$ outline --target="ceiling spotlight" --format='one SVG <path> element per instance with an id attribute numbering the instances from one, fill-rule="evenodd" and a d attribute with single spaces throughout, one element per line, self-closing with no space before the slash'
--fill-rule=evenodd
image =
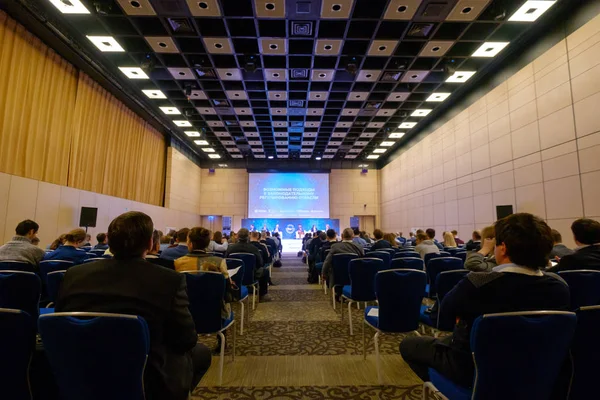
<path id="1" fill-rule="evenodd" d="M 140 68 L 136 67 L 119 67 L 119 68 L 128 78 L 133 79 L 149 79 L 148 75 Z"/>
<path id="2" fill-rule="evenodd" d="M 380 143 L 380 146 L 385 147 L 390 147 L 394 145 L 395 143 L 396 142 L 388 141 L 384 141 Z"/>
<path id="3" fill-rule="evenodd" d="M 175 107 L 159 107 L 161 111 L 163 111 L 164 114 L 171 115 L 179 115 L 182 113 Z"/>
<path id="4" fill-rule="evenodd" d="M 411 116 L 416 117 L 423 117 L 428 115 L 432 110 L 430 109 L 416 109 L 411 115 Z"/>
<path id="5" fill-rule="evenodd" d="M 318 161 L 319 161 L 323 158 L 319 157 L 314 158 Z"/>
<path id="6" fill-rule="evenodd" d="M 212 148 L 208 147 L 206 148 L 202 148 L 203 151 L 207 153 L 213 153 L 216 151 Z"/>
<path id="7" fill-rule="evenodd" d="M 428 102 L 442 102 L 446 99 L 452 94 L 450 93 L 433 93 L 433 94 L 429 96 L 426 100 Z"/>
<path id="8" fill-rule="evenodd" d="M 194 142 L 196 145 L 205 146 L 209 145 L 209 142 L 205 140 L 195 140 Z"/>
<path id="9" fill-rule="evenodd" d="M 185 120 L 174 120 L 173 122 L 176 126 L 181 127 L 190 127 L 192 126 L 190 122 Z"/>
<path id="10" fill-rule="evenodd" d="M 510 43 L 508 42 L 484 42 L 472 55 L 472 57 L 485 57 L 490 58 L 495 56 Z"/>
<path id="11" fill-rule="evenodd" d="M 109 15 L 112 10 L 112 5 L 109 3 L 102 1 L 95 1 L 93 4 L 95 8 L 97 14 L 102 15 Z"/>
<path id="12" fill-rule="evenodd" d="M 275 157 L 273 156 L 268 156 L 268 159 L 272 159 Z"/>
<path id="13" fill-rule="evenodd" d="M 61 13 L 66 14 L 90 14 L 89 10 L 82 4 L 80 0 L 49 0 Z"/>
<path id="14" fill-rule="evenodd" d="M 465 82 L 477 72 L 474 71 L 456 71 L 453 75 L 447 78 L 446 82 L 453 83 L 463 83 Z"/>
<path id="15" fill-rule="evenodd" d="M 417 123 L 413 122 L 403 122 L 397 127 L 400 129 L 410 129 L 417 125 Z"/>
<path id="16" fill-rule="evenodd" d="M 145 71 L 150 72 L 154 69 L 155 63 L 155 62 L 151 54 L 147 53 L 144 57 L 140 64 L 140 68 L 144 70 Z"/>
<path id="17" fill-rule="evenodd" d="M 373 153 L 377 154 L 381 154 L 386 152 L 388 150 L 384 148 L 378 148 L 373 151 Z"/>
<path id="18" fill-rule="evenodd" d="M 105 52 L 123 52 L 125 51 L 121 45 L 111 36 L 88 36 L 87 37 L 100 51 Z"/>
<path id="19" fill-rule="evenodd" d="M 378 159 L 379 157 L 379 155 L 369 155 L 365 158 L 370 159 Z"/>
<path id="20" fill-rule="evenodd" d="M 142 90 L 143 93 L 148 97 L 152 99 L 165 99 L 167 98 L 165 94 L 162 91 L 158 90 Z"/>
<path id="21" fill-rule="evenodd" d="M 401 138 L 406 134 L 403 132 L 393 132 L 395 133 L 391 133 L 388 138 L 391 139 L 397 139 Z"/>
<path id="22" fill-rule="evenodd" d="M 532 22 L 536 20 L 551 7 L 557 2 L 553 0 L 551 1 L 546 0 L 542 1 L 535 1 L 531 0 L 526 2 L 507 20 L 513 22 Z"/>
<path id="23" fill-rule="evenodd" d="M 209 158 L 214 159 L 220 159 L 221 157 L 220 155 L 216 154 L 209 154 L 209 156 L 208 154 Z"/>
<path id="24" fill-rule="evenodd" d="M 184 131 L 185 134 L 189 137 L 199 137 L 202 135 L 197 131 Z"/>
<path id="25" fill-rule="evenodd" d="M 251 73 L 256 71 L 257 67 L 257 57 L 254 55 L 247 55 L 244 60 L 244 65 L 243 67 L 245 71 Z"/>
<path id="26" fill-rule="evenodd" d="M 353 75 L 356 74 L 357 70 L 358 70 L 359 62 L 357 58 L 357 57 L 352 56 L 354 57 L 351 57 L 347 64 L 345 69 L 348 73 Z"/>

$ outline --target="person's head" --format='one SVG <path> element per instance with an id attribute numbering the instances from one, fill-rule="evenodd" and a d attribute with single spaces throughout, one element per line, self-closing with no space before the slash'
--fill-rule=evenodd
<path id="1" fill-rule="evenodd" d="M 254 231 L 250 233 L 250 240 L 253 241 L 259 241 L 260 239 L 260 233 L 256 231 Z"/>
<path id="2" fill-rule="evenodd" d="M 244 228 L 242 228 L 238 231 L 237 236 L 237 241 L 240 242 L 248 242 L 249 240 L 249 233 L 248 229 Z"/>
<path id="3" fill-rule="evenodd" d="M 298 224 L 298 230 L 301 230 L 302 229 L 302 225 L 300 224 Z"/>
<path id="4" fill-rule="evenodd" d="M 310 232 L 306 232 L 308 233 L 305 233 L 305 237 L 303 238 L 308 239 L 312 238 L 312 234 Z"/>
<path id="5" fill-rule="evenodd" d="M 66 234 L 63 234 L 53 241 L 49 248 L 51 249 L 49 250 L 55 250 L 60 246 L 64 244 L 66 240 Z"/>
<path id="6" fill-rule="evenodd" d="M 414 237 L 414 234 L 411 230 L 409 233 L 409 237 L 412 237 L 410 238 Z"/>
<path id="7" fill-rule="evenodd" d="M 360 231 L 358 228 L 354 228 L 353 233 L 353 234 L 355 237 L 359 237 L 361 232 Z"/>
<path id="8" fill-rule="evenodd" d="M 554 245 L 562 243 L 562 236 L 559 231 L 555 230 L 557 229 L 552 229 L 551 232 L 553 240 Z"/>
<path id="9" fill-rule="evenodd" d="M 320 232 L 314 232 L 312 236 L 314 238 L 318 237 L 319 233 Z"/>
<path id="10" fill-rule="evenodd" d="M 321 241 L 325 241 L 327 237 L 326 233 L 321 231 L 319 231 L 319 236 L 318 236 Z"/>
<path id="11" fill-rule="evenodd" d="M 479 241 L 481 241 L 482 236 L 481 235 L 481 231 L 479 230 L 474 230 L 472 234 L 472 239 L 474 242 Z"/>
<path id="12" fill-rule="evenodd" d="M 215 231 L 213 235 L 213 239 L 217 244 L 221 244 L 223 237 L 222 232 L 218 231 Z"/>
<path id="13" fill-rule="evenodd" d="M 456 241 L 455 241 L 453 233 L 449 232 L 445 232 L 444 235 L 444 245 L 447 247 L 457 247 Z"/>
<path id="14" fill-rule="evenodd" d="M 418 229 L 415 234 L 416 235 L 420 233 L 425 233 L 424 230 L 420 229 Z"/>
<path id="15" fill-rule="evenodd" d="M 336 231 L 333 229 L 328 229 L 326 233 L 327 239 L 327 240 L 332 241 L 336 240 L 336 235 L 337 237 Z"/>
<path id="16" fill-rule="evenodd" d="M 328 224 L 326 224 L 325 227 L 325 231 L 329 230 L 330 229 L 330 225 Z"/>
<path id="17" fill-rule="evenodd" d="M 431 228 L 428 228 L 425 232 L 429 239 L 434 239 L 435 237 L 436 232 L 435 229 Z"/>
<path id="18" fill-rule="evenodd" d="M 270 231 L 266 231 L 266 237 L 271 237 L 271 232 Z"/>
<path id="19" fill-rule="evenodd" d="M 574 235 L 574 239 L 578 246 L 586 245 L 590 245 L 600 243 L 600 222 L 591 219 L 585 218 L 580 219 L 576 220 L 572 223 L 571 228 L 573 235 Z"/>
<path id="20" fill-rule="evenodd" d="M 120 215 L 110 222 L 107 233 L 110 251 L 114 256 L 114 258 L 131 258 L 144 257 L 152 247 L 152 239 L 154 231 L 153 221 L 149 216 L 141 212 L 131 211 Z"/>
<path id="21" fill-rule="evenodd" d="M 276 231 L 273 235 L 274 237 L 279 238 L 279 233 L 277 232 Z"/>
<path id="22" fill-rule="evenodd" d="M 190 230 L 191 229 L 185 228 L 183 228 L 176 232 L 176 242 L 182 244 L 186 244 L 188 235 Z"/>
<path id="23" fill-rule="evenodd" d="M 376 240 L 380 240 L 383 239 L 384 234 L 383 233 L 380 229 L 375 229 L 373 232 L 373 234 Z"/>
<path id="24" fill-rule="evenodd" d="M 195 227 L 190 230 L 189 231 L 187 239 L 187 246 L 190 251 L 199 250 L 205 250 L 209 245 L 212 234 L 211 231 L 202 227 Z"/>
<path id="25" fill-rule="evenodd" d="M 149 254 L 158 254 L 158 253 L 160 249 L 161 239 L 161 235 L 160 231 L 156 230 L 153 231 L 152 240 L 152 247 L 150 251 L 149 250 Z"/>
<path id="26" fill-rule="evenodd" d="M 454 237 L 458 237 L 458 231 L 456 230 L 452 230 L 451 232 Z"/>
<path id="27" fill-rule="evenodd" d="M 422 232 L 418 233 L 417 232 L 416 239 L 416 244 L 419 244 L 423 242 L 424 241 L 429 240 L 429 239 L 428 235 Z"/>
<path id="28" fill-rule="evenodd" d="M 35 221 L 29 220 L 24 220 L 19 223 L 15 229 L 16 235 L 21 236 L 25 236 L 31 240 L 36 237 L 36 235 L 39 229 L 39 225 Z"/>
<path id="29" fill-rule="evenodd" d="M 82 228 L 78 228 L 72 230 L 65 235 L 65 244 L 70 246 L 79 247 L 83 246 L 86 242 L 86 238 L 87 234 L 86 234 L 85 230 L 81 229 Z"/>
<path id="30" fill-rule="evenodd" d="M 91 235 L 90 234 L 86 234 L 86 235 L 85 239 L 86 243 L 90 243 L 91 239 Z"/>
<path id="31" fill-rule="evenodd" d="M 392 233 L 385 233 L 383 239 L 389 242 L 392 246 L 392 247 L 396 247 L 398 246 L 396 240 L 396 234 Z"/>
<path id="32" fill-rule="evenodd" d="M 96 237 L 98 244 L 106 244 L 107 236 L 105 233 L 98 233 Z"/>
<path id="33" fill-rule="evenodd" d="M 166 235 L 164 235 L 160 237 L 160 244 L 170 244 L 171 242 L 171 237 Z"/>
<path id="34" fill-rule="evenodd" d="M 250 226 L 251 231 L 252 229 L 253 231 L 255 227 L 252 223 Z"/>
<path id="35" fill-rule="evenodd" d="M 345 228 L 343 232 L 342 233 L 342 239 L 345 240 L 352 240 L 353 236 L 354 236 L 354 232 L 352 228 Z"/>
<path id="36" fill-rule="evenodd" d="M 489 239 L 494 239 L 495 237 L 495 228 L 492 224 L 492 226 L 488 226 L 483 228 L 481 231 L 481 238 L 482 240 Z"/>
<path id="37" fill-rule="evenodd" d="M 516 213 L 508 216 L 499 220 L 495 223 L 495 233 L 496 245 L 494 254 L 498 265 L 512 263 L 532 269 L 544 268 L 548 262 L 548 258 L 553 246 L 551 228 L 540 218 L 528 213 Z"/>

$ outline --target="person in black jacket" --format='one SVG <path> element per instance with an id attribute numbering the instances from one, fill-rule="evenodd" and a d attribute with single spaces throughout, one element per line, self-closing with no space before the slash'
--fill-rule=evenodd
<path id="1" fill-rule="evenodd" d="M 375 243 L 371 246 L 370 251 L 372 251 L 385 248 L 392 248 L 391 244 L 387 241 L 383 239 L 384 235 L 384 234 L 380 229 L 376 229 L 372 232 L 375 238 Z"/>
<path id="2" fill-rule="evenodd" d="M 131 314 L 143 317 L 147 322 L 150 334 L 150 351 L 144 375 L 144 382 L 147 398 L 154 400 L 186 400 L 211 364 L 211 353 L 207 347 L 198 343 L 195 325 L 189 310 L 185 276 L 143 260 L 146 254 L 152 247 L 153 223 L 149 216 L 140 212 L 128 212 L 113 219 L 108 228 L 109 247 L 115 258 L 73 267 L 66 272 L 56 304 L 56 312 L 97 312 Z"/>
<path id="3" fill-rule="evenodd" d="M 583 218 L 577 220 L 572 223 L 571 227 L 574 237 L 575 242 L 578 246 L 573 254 L 563 256 L 560 260 L 559 264 L 547 270 L 551 272 L 556 272 L 570 270 L 588 269 L 595 270 L 600 270 L 600 222 L 590 219 Z"/>
<path id="4" fill-rule="evenodd" d="M 254 254 L 256 258 L 255 273 L 255 277 L 259 283 L 259 301 L 270 301 L 269 297 L 267 296 L 268 288 L 268 283 L 270 278 L 268 269 L 264 268 L 264 260 L 259 249 L 249 242 L 249 233 L 248 229 L 242 228 L 237 233 L 238 240 L 237 243 L 230 245 L 226 252 L 226 257 L 228 257 L 234 253 L 247 253 Z"/>
<path id="5" fill-rule="evenodd" d="M 463 387 L 471 387 L 474 379 L 474 366 L 470 348 L 470 333 L 474 320 L 483 314 L 522 311 L 547 310 L 568 310 L 570 299 L 569 287 L 558 275 L 541 272 L 547 264 L 553 242 L 550 227 L 541 219 L 525 212 L 511 215 L 496 222 L 495 227 L 496 238 L 495 257 L 498 265 L 490 272 L 472 272 L 460 281 L 442 300 L 440 317 L 446 321 L 456 322 L 452 335 L 441 339 L 429 337 L 412 337 L 404 339 L 400 345 L 400 353 L 411 368 L 423 381 L 429 380 L 428 368 L 433 368 L 446 377 Z"/>

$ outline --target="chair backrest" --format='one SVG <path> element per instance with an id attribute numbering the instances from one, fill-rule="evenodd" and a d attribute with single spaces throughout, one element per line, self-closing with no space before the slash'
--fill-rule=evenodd
<path id="1" fill-rule="evenodd" d="M 569 399 L 576 400 L 589 398 L 590 394 L 596 392 L 597 365 L 600 358 L 600 347 L 597 343 L 597 335 L 600 328 L 600 306 L 595 306 L 583 307 L 577 310 L 577 326 L 571 347 L 571 353 L 573 364 L 573 376 L 571 386 Z"/>
<path id="2" fill-rule="evenodd" d="M 376 251 L 383 251 L 388 253 L 392 256 L 396 253 L 396 249 L 394 248 L 381 248 Z"/>
<path id="3" fill-rule="evenodd" d="M 4 261 L 0 261 L 0 271 L 8 270 L 13 271 L 35 272 L 35 266 L 29 263 L 20 261 L 13 261 L 8 260 Z"/>
<path id="4" fill-rule="evenodd" d="M 244 262 L 244 266 L 243 285 L 252 285 L 256 280 L 254 276 L 254 272 L 256 264 L 256 255 L 249 253 L 234 253 L 230 254 L 228 258 L 240 259 Z"/>
<path id="5" fill-rule="evenodd" d="M 333 284 L 335 286 L 342 286 L 350 284 L 349 269 L 349 264 L 351 260 L 358 258 L 358 255 L 353 253 L 339 253 L 332 256 Z"/>
<path id="6" fill-rule="evenodd" d="M 463 264 L 465 263 L 467 254 L 466 251 L 462 250 L 455 253 L 454 257 L 460 258 L 462 260 Z"/>
<path id="7" fill-rule="evenodd" d="M 467 275 L 472 271 L 464 269 L 459 269 L 457 270 L 453 270 L 443 271 L 437 275 L 435 284 L 437 293 L 438 312 L 437 325 L 437 329 L 444 331 L 452 331 L 456 321 L 455 315 L 451 315 L 445 318 L 441 305 L 444 297 L 449 292 Z"/>
<path id="8" fill-rule="evenodd" d="M 457 253 L 459 249 L 457 248 L 452 248 L 444 247 L 444 251 L 448 253 L 452 256 L 453 256 Z"/>
<path id="9" fill-rule="evenodd" d="M 40 262 L 40 276 L 43 282 L 46 282 L 46 277 L 48 273 L 61 270 L 66 270 L 73 266 L 75 262 L 64 260 L 47 260 Z"/>
<path id="10" fill-rule="evenodd" d="M 64 274 L 66 273 L 66 269 L 61 271 L 56 271 L 50 272 L 47 276 L 47 288 L 46 286 L 49 301 L 56 302 L 60 288 L 60 286 L 64 278 Z"/>
<path id="11" fill-rule="evenodd" d="M 91 253 L 95 254 L 95 257 L 101 256 L 104 255 L 104 254 L 106 250 L 104 249 L 93 249 L 88 252 Z"/>
<path id="12" fill-rule="evenodd" d="M 463 265 L 461 259 L 454 257 L 438 257 L 430 260 L 427 266 L 427 273 L 430 284 L 429 298 L 435 296 L 437 292 L 436 287 L 436 280 L 439 273 L 446 271 L 462 269 Z"/>
<path id="13" fill-rule="evenodd" d="M 231 276 L 231 279 L 239 289 L 243 286 L 243 280 L 245 269 L 244 261 L 239 259 L 229 258 L 225 259 L 228 270 L 233 269 L 240 267 L 240 270 L 233 276 Z"/>
<path id="14" fill-rule="evenodd" d="M 378 272 L 375 277 L 375 290 L 379 306 L 379 329 L 386 332 L 409 332 L 417 329 L 419 324 L 419 318 L 421 305 L 426 283 L 426 275 L 424 271 L 405 269 L 392 269 Z"/>
<path id="15" fill-rule="evenodd" d="M 412 251 L 399 251 L 395 256 L 395 258 L 420 258 L 420 254 L 418 252 Z"/>
<path id="16" fill-rule="evenodd" d="M 377 250 L 378 251 L 371 251 L 366 253 L 366 257 L 373 258 L 377 258 L 382 260 L 384 264 L 384 268 L 389 268 L 392 257 L 392 256 L 389 252 L 385 251 L 381 251 Z"/>
<path id="17" fill-rule="evenodd" d="M 83 261 L 83 265 L 84 264 L 90 263 L 102 260 L 104 260 L 104 258 L 102 257 L 98 257 L 96 256 L 92 258 L 89 258 Z"/>
<path id="18" fill-rule="evenodd" d="M 118 314 L 76 312 L 72 313 L 58 313 L 42 315 L 39 320 L 39 329 L 47 356 L 63 400 L 102 400 L 107 399 L 124 400 L 128 399 L 137 400 L 144 400 L 143 376 L 149 352 L 150 344 L 149 331 L 145 320 L 139 316 Z"/>
<path id="19" fill-rule="evenodd" d="M 577 321 L 575 313 L 558 311 L 533 311 L 483 315 L 477 318 L 473 324 L 471 334 L 471 347 L 476 368 L 472 399 L 550 399 L 553 387 L 568 353 L 569 346 L 574 335 Z"/>
<path id="20" fill-rule="evenodd" d="M 366 258 L 358 258 L 350 260 L 349 265 L 349 275 L 351 283 L 351 294 L 353 300 L 362 301 L 374 301 L 376 298 L 374 288 L 374 280 L 376 273 L 384 269 L 384 261 L 378 258 Z"/>
<path id="21" fill-rule="evenodd" d="M 566 281 L 569 286 L 570 292 L 570 309 L 575 310 L 581 307 L 588 306 L 600 305 L 600 271 L 594 270 L 571 270 L 559 272 L 559 275 Z"/>
<path id="22" fill-rule="evenodd" d="M 186 277 L 187 289 L 189 304 L 189 309 L 195 324 L 198 334 L 209 333 L 214 333 L 222 329 L 221 312 L 222 304 L 225 293 L 225 279 L 223 274 L 219 272 L 199 271 L 189 271 L 184 273 Z"/>
<path id="23" fill-rule="evenodd" d="M 435 258 L 442 257 L 442 255 L 438 253 L 427 253 L 429 254 L 425 254 L 424 257 L 425 266 L 428 267 L 430 260 Z"/>
<path id="24" fill-rule="evenodd" d="M 418 257 L 418 252 L 416 257 L 400 257 L 392 259 L 390 265 L 390 269 L 412 269 L 424 271 L 424 263 L 422 259 Z"/>
<path id="25" fill-rule="evenodd" d="M 447 251 L 440 251 L 440 255 L 443 257 L 448 257 L 453 256 Z"/>
<path id="26" fill-rule="evenodd" d="M 34 326 L 39 314 L 39 304 L 41 292 L 41 283 L 39 277 L 35 274 L 31 272 L 17 271 L 0 271 L 0 308 L 18 309 L 26 312 L 34 321 Z"/>
<path id="27" fill-rule="evenodd" d="M 36 335 L 35 324 L 31 316 L 22 310 L 5 308 L 0 308 L 0 354 L 2 354 L 2 360 L 0 363 L 0 384 L 2 388 L 2 398 L 18 400 L 32 400 L 31 390 L 29 382 L 29 367 L 33 352 L 35 348 L 35 339 Z"/>

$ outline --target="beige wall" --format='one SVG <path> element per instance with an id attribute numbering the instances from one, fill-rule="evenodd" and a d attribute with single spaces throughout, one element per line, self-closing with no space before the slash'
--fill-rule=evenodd
<path id="1" fill-rule="evenodd" d="M 375 224 L 378 228 L 381 223 L 379 207 L 380 202 L 379 195 L 380 191 L 379 184 L 379 170 L 369 170 L 367 174 L 362 174 L 360 169 L 348 169 L 344 170 L 332 170 L 330 176 L 330 217 L 340 219 L 340 230 L 349 227 L 350 217 L 364 215 L 371 215 L 375 216 Z"/>
<path id="2" fill-rule="evenodd" d="M 165 202 L 165 207 L 177 210 L 194 213 L 200 213 L 201 174 L 202 174 L 201 168 L 188 159 L 185 155 L 172 147 L 168 147 L 167 160 Z"/>
<path id="3" fill-rule="evenodd" d="M 495 205 L 512 204 L 516 211 L 530 212 L 541 216 L 562 233 L 566 243 L 573 246 L 569 226 L 573 220 L 584 215 L 600 220 L 600 84 L 600 15 L 559 43 L 445 124 L 411 147 L 381 171 L 383 228 L 390 230 L 407 230 L 412 227 L 435 227 L 439 239 L 443 230 L 458 229 L 463 238 L 469 237 L 472 230 L 490 224 L 495 221 Z"/>
<path id="4" fill-rule="evenodd" d="M 244 169 L 239 169 L 217 168 L 214 173 L 209 173 L 208 169 L 202 169 L 200 191 L 201 215 L 232 216 L 232 229 L 237 230 L 241 227 L 241 220 L 246 217 L 248 204 L 248 172 Z"/>
<path id="5" fill-rule="evenodd" d="M 99 232 L 106 232 L 108 225 L 113 218 L 127 211 L 141 211 L 151 216 L 154 222 L 155 228 L 164 231 L 166 226 L 180 228 L 186 226 L 192 226 L 201 223 L 199 215 L 109 196 L 2 173 L 0 173 L 0 243 L 4 243 L 14 235 L 14 230 L 19 221 L 26 219 L 34 219 L 40 226 L 39 236 L 43 247 L 47 245 L 62 233 L 77 227 L 79 223 L 80 206 L 98 207 L 97 228 L 89 228 L 88 232 L 92 235 L 92 241 L 95 245 L 95 235 Z"/>

